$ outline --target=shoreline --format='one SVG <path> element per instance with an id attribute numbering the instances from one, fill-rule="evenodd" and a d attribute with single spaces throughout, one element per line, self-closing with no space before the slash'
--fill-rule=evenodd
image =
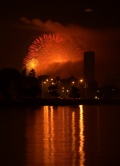
<path id="1" fill-rule="evenodd" d="M 101 100 L 85 99 L 24 99 L 26 100 L 16 101 L 0 101 L 0 106 L 19 106 L 17 107 L 24 106 L 64 106 L 79 105 L 119 105 L 120 103 L 120 99 L 111 99 Z"/>

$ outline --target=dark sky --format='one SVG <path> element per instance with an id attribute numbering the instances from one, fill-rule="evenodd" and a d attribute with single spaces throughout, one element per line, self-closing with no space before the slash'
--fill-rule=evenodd
<path id="1" fill-rule="evenodd" d="M 19 17 L 24 16 L 31 18 L 38 18 L 38 17 L 44 21 L 50 19 L 54 21 L 56 21 L 67 24 L 70 23 L 76 23 L 82 25 L 91 27 L 92 26 L 120 26 L 119 17 L 120 13 L 119 6 L 119 2 L 115 0 L 113 1 L 102 1 L 87 0 L 89 1 L 81 0 L 77 1 L 79 0 L 64 1 L 41 0 L 33 0 L 15 1 L 17 2 L 11 1 L 6 1 L 8 0 L 1 2 L 0 7 L 1 5 L 0 12 L 0 18 L 2 22 L 6 21 L 10 22 L 13 21 L 18 21 Z M 89 8 L 93 9 L 93 10 L 92 14 L 84 12 L 85 9 Z"/>
<path id="2" fill-rule="evenodd" d="M 120 53 L 119 49 L 120 45 L 120 21 L 119 19 L 120 15 L 120 11 L 119 4 L 116 0 L 112 1 L 91 1 L 79 0 L 79 2 L 74 0 L 68 1 L 37 0 L 15 1 L 17 2 L 4 0 L 3 2 L 0 2 L 0 51 L 1 49 L 0 56 L 0 68 L 7 67 L 13 67 L 21 69 L 23 59 L 27 51 L 27 49 L 34 37 L 41 33 L 37 30 L 36 30 L 28 25 L 21 21 L 21 18 L 24 17 L 30 20 L 35 19 L 39 19 L 44 23 L 50 20 L 53 24 L 56 22 L 65 27 L 71 25 L 82 28 L 86 36 L 88 35 L 89 40 L 85 38 L 84 40 L 91 42 L 92 47 L 96 52 L 97 78 L 100 76 L 101 79 L 107 78 L 112 77 L 117 73 L 118 75 L 120 72 L 119 65 L 120 57 Z M 92 12 L 86 12 L 85 9 L 92 9 Z M 103 78 L 102 77 L 103 72 L 104 74 Z"/>

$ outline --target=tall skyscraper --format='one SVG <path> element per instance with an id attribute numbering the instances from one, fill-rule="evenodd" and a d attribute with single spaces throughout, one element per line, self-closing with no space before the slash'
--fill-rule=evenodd
<path id="1" fill-rule="evenodd" d="M 91 82 L 89 81 L 94 81 L 95 79 L 95 52 L 91 51 L 86 51 L 88 52 L 84 52 L 84 78 L 87 83 Z"/>

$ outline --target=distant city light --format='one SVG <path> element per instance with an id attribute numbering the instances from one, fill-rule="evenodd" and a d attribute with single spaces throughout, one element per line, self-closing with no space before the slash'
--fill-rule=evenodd
<path id="1" fill-rule="evenodd" d="M 95 99 L 99 100 L 99 97 L 97 96 L 95 96 Z"/>
<path id="2" fill-rule="evenodd" d="M 83 79 L 80 79 L 81 84 L 83 81 Z"/>

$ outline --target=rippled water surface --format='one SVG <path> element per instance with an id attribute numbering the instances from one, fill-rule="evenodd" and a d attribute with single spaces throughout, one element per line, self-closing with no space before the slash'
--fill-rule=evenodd
<path id="1" fill-rule="evenodd" d="M 92 106 L 81 105 L 77 106 L 60 106 L 56 107 L 50 106 L 45 106 L 37 108 L 19 108 L 15 107 L 5 108 L 0 108 L 0 165 L 3 166 L 44 166 L 111 166 L 116 166 L 120 164 L 119 159 L 120 161 L 120 106 L 115 105 L 97 106 Z"/>

